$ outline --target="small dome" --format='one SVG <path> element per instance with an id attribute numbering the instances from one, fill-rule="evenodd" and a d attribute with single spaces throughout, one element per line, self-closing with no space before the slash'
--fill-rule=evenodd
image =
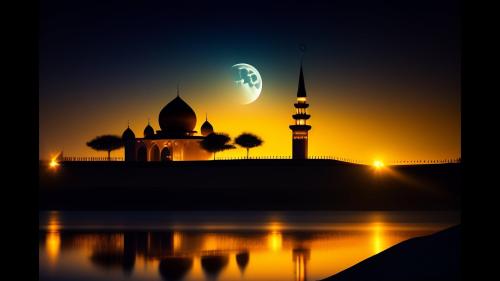
<path id="1" fill-rule="evenodd" d="M 131 140 L 135 140 L 135 135 L 133 131 L 128 127 L 123 133 L 122 136 L 122 140 L 126 140 L 124 141 Z"/>
<path id="2" fill-rule="evenodd" d="M 204 136 L 206 136 L 214 132 L 213 126 L 207 120 L 202 124 L 201 129 L 201 134 Z"/>
<path id="3" fill-rule="evenodd" d="M 178 96 L 167 104 L 161 111 L 159 115 L 159 124 L 163 132 L 168 133 L 186 134 L 193 131 L 196 125 L 196 115 L 192 108 L 183 100 Z"/>
<path id="4" fill-rule="evenodd" d="M 153 127 L 148 123 L 149 124 L 145 127 L 144 132 L 144 137 L 146 138 L 154 136 L 155 133 Z"/>

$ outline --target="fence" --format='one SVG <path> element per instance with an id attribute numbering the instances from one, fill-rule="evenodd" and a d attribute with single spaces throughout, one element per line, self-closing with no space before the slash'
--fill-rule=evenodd
<path id="1" fill-rule="evenodd" d="M 394 161 L 387 164 L 389 165 L 411 165 L 430 164 L 440 164 L 457 163 L 461 163 L 461 158 L 456 158 L 458 159 L 451 159 L 431 160 L 410 160 Z"/>
<path id="2" fill-rule="evenodd" d="M 434 164 L 461 163 L 461 158 L 456 159 L 427 160 L 411 160 L 391 161 L 384 164 L 388 165 L 411 165 Z M 62 157 L 62 161 L 124 161 L 124 157 L 112 157 L 109 159 L 106 157 Z M 356 164 L 366 164 L 370 165 L 373 163 L 368 163 L 358 160 L 348 158 L 344 157 L 326 156 L 309 156 L 308 159 L 321 160 L 333 160 Z M 292 159 L 292 156 L 253 156 L 248 158 L 246 157 L 216 157 L 216 160 L 235 160 L 258 159 L 264 160 L 281 159 Z"/>
<path id="3" fill-rule="evenodd" d="M 123 157 L 112 157 L 108 159 L 108 157 L 62 157 L 62 161 L 124 161 Z"/>
<path id="4" fill-rule="evenodd" d="M 430 160 L 407 160 L 391 161 L 384 164 L 389 165 L 408 165 L 431 164 L 461 163 L 461 158 L 452 159 Z M 306 159 L 327 160 L 334 160 L 339 161 L 356 164 L 366 164 L 370 165 L 373 163 L 367 163 L 367 162 L 349 158 L 345 157 L 327 156 L 310 156 Z M 256 156 L 252 157 L 247 158 L 249 159 L 264 159 L 268 160 L 275 159 L 292 159 L 292 156 Z M 244 160 L 248 157 L 216 157 L 216 160 Z"/>
<path id="5" fill-rule="evenodd" d="M 250 157 L 216 157 L 216 160 L 237 160 L 256 159 L 262 159 L 266 160 L 279 159 L 292 159 L 292 156 L 254 156 Z M 310 156 L 306 159 L 327 160 L 334 160 L 346 162 L 353 163 L 361 164 L 363 162 L 356 160 L 342 157 L 326 156 Z"/>

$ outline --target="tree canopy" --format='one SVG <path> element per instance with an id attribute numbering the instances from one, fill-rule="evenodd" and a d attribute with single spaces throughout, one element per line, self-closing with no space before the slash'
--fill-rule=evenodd
<path id="1" fill-rule="evenodd" d="M 101 135 L 103 136 L 98 136 L 91 140 L 92 141 L 87 142 L 87 146 L 88 146 L 95 150 L 100 151 L 107 151 L 108 153 L 108 160 L 110 159 L 110 155 L 111 151 L 118 149 L 124 146 L 124 144 L 121 137 L 113 135 Z"/>
<path id="2" fill-rule="evenodd" d="M 227 134 L 219 133 L 212 133 L 208 135 L 202 140 L 200 144 L 203 149 L 214 154 L 214 161 L 215 159 L 215 153 L 221 151 L 228 149 L 233 149 L 236 147 L 235 146 L 228 143 L 232 140 L 231 139 Z"/>
<path id="3" fill-rule="evenodd" d="M 249 156 L 249 149 L 255 147 L 262 145 L 263 141 L 257 136 L 253 134 L 249 133 L 242 133 L 235 139 L 235 143 L 242 147 L 247 149 L 247 159 Z"/>

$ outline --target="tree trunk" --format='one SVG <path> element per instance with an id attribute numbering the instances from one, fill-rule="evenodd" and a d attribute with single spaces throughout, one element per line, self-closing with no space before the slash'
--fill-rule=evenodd
<path id="1" fill-rule="evenodd" d="M 214 151 L 213 156 L 213 160 L 215 160 L 215 155 L 216 153 Z"/>
<path id="2" fill-rule="evenodd" d="M 247 148 L 247 159 L 249 159 L 249 148 Z"/>
<path id="3" fill-rule="evenodd" d="M 110 152 L 112 151 L 108 150 L 108 161 L 112 160 L 110 158 Z"/>

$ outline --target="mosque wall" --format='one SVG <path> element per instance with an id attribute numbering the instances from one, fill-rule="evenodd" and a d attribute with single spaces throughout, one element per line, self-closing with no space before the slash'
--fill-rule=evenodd
<path id="1" fill-rule="evenodd" d="M 137 161 L 154 161 L 169 160 L 176 161 L 199 160 L 210 160 L 211 154 L 200 147 L 200 139 L 137 139 L 134 148 Z"/>

